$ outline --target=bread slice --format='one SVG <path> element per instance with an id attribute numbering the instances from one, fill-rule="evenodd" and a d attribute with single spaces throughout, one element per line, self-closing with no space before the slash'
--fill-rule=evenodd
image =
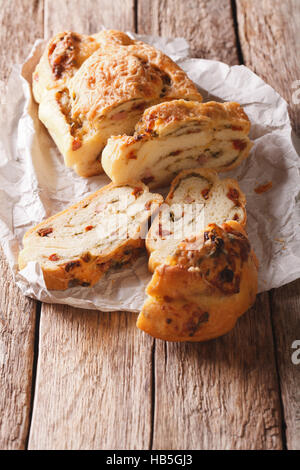
<path id="1" fill-rule="evenodd" d="M 237 320 L 255 301 L 257 290 L 257 262 L 243 227 L 235 221 L 230 221 L 221 225 L 211 224 L 199 235 L 179 244 L 174 253 L 157 268 L 147 288 L 148 297 L 137 320 L 137 327 L 154 337 L 169 341 L 204 341 L 223 335 L 233 328 Z"/>
<path id="2" fill-rule="evenodd" d="M 125 133 L 132 134 L 135 125 L 142 115 L 145 108 L 163 101 L 178 98 L 201 101 L 202 97 L 195 86 L 182 69 L 163 53 L 151 46 L 140 41 L 134 40 L 124 33 L 111 30 L 98 33 L 92 36 L 87 36 L 68 31 L 59 34 L 50 40 L 38 65 L 33 74 L 33 92 L 35 99 L 39 104 L 39 117 L 45 125 L 64 157 L 66 165 L 72 167 L 80 175 L 85 177 L 102 173 L 101 154 L 109 136 Z"/>
<path id="3" fill-rule="evenodd" d="M 219 225 L 230 220 L 234 220 L 245 226 L 246 222 L 245 197 L 236 180 L 227 178 L 221 180 L 215 171 L 207 169 L 193 169 L 181 172 L 173 181 L 165 202 L 161 207 L 151 226 L 146 239 L 146 247 L 150 254 L 149 263 L 149 269 L 153 272 L 156 267 L 164 262 L 167 257 L 171 254 L 180 242 L 192 236 L 198 235 L 207 224 L 214 223 Z"/>
<path id="4" fill-rule="evenodd" d="M 109 268 L 116 266 L 121 266 L 136 257 L 143 246 L 147 228 L 146 222 L 156 208 L 164 201 L 160 195 L 150 193 L 147 187 L 142 183 L 131 186 L 118 186 L 111 183 L 87 197 L 78 203 L 51 217 L 29 230 L 25 235 L 23 241 L 24 247 L 19 256 L 19 268 L 23 269 L 31 260 L 39 263 L 43 271 L 46 287 L 50 289 L 64 290 L 75 285 L 90 286 L 94 285 Z"/>
<path id="5" fill-rule="evenodd" d="M 164 186 L 170 182 L 179 171 L 196 167 L 211 168 L 219 172 L 224 172 L 232 169 L 239 165 L 248 155 L 252 145 L 248 136 L 250 125 L 249 119 L 239 104 L 233 102 L 223 103 L 212 102 L 202 103 L 179 99 L 159 104 L 146 109 L 141 119 L 137 125 L 133 136 L 116 136 L 109 139 L 102 155 L 102 167 L 114 183 L 122 184 L 140 179 L 152 188 Z"/>

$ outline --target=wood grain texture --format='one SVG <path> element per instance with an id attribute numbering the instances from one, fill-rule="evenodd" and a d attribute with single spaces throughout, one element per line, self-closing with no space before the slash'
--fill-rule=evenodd
<path id="1" fill-rule="evenodd" d="M 24 449 L 29 431 L 29 420 L 31 400 L 32 372 L 34 349 L 35 313 L 37 304 L 32 300 L 24 297 L 14 283 L 10 270 L 0 248 L 0 380 L 1 384 L 0 393 L 0 449 Z M 13 64 L 23 61 L 28 53 L 35 39 L 43 36 L 43 2 L 37 2 L 18 0 L 12 2 L 8 0 L 2 0 L 0 11 L 0 41 L 3 45 L 0 55 L 0 78 L 2 85 L 6 82 Z M 5 89 L 4 85 L 0 90 L 0 103 L 1 101 L 1 94 Z"/>
<path id="2" fill-rule="evenodd" d="M 3 46 L 0 55 L 0 80 L 6 80 L 10 72 L 12 65 L 22 62 L 30 51 L 35 40 L 39 37 L 43 37 L 43 1 L 21 0 L 1 0 L 0 5 L 0 42 Z"/>
<path id="3" fill-rule="evenodd" d="M 272 319 L 274 326 L 278 367 L 279 371 L 281 393 L 284 410 L 284 419 L 286 427 L 286 440 L 287 448 L 291 450 L 300 450 L 300 283 L 299 280 L 288 285 L 278 289 L 274 289 L 271 293 L 272 309 Z"/>
<path id="4" fill-rule="evenodd" d="M 35 313 L 36 302 L 23 296 L 15 285 L 9 268 L 0 249 L 0 384 L 0 450 L 24 450 L 29 430 L 29 420 L 31 399 L 32 371 L 34 351 Z"/>
<path id="5" fill-rule="evenodd" d="M 290 115 L 295 131 L 300 134 L 300 105 L 294 102 L 293 96 L 300 87 L 300 82 L 295 85 L 295 81 L 300 81 L 299 65 L 300 59 L 300 44 L 299 40 L 300 20 L 300 2 L 296 0 L 237 0 L 237 16 L 240 39 L 245 64 L 257 73 L 286 99 L 289 104 Z M 296 97 L 300 97 L 299 91 Z"/>
<path id="6" fill-rule="evenodd" d="M 144 335 L 135 328 L 136 315 L 118 312 L 112 313 L 102 313 L 94 311 L 85 311 L 65 306 L 44 305 L 41 313 L 40 346 L 33 416 L 29 444 L 29 449 L 145 449 L 149 448 L 151 425 L 151 369 L 152 339 Z"/>
<path id="7" fill-rule="evenodd" d="M 219 60 L 232 65 L 238 63 L 238 56 L 236 46 L 233 20 L 230 0 L 154 0 L 150 1 L 146 0 L 138 0 L 138 32 L 141 33 L 159 35 L 169 37 L 174 37 L 178 36 L 186 38 L 190 44 L 192 56 L 197 57 Z"/>
<path id="8" fill-rule="evenodd" d="M 237 15 L 242 51 L 245 63 L 277 90 L 289 102 L 289 110 L 294 130 L 300 135 L 300 105 L 294 102 L 293 95 L 297 90 L 291 86 L 295 81 L 299 81 L 297 89 L 300 89 L 300 75 L 299 71 L 300 51 L 299 33 L 300 27 L 300 2 L 296 0 L 263 0 L 254 0 L 250 2 L 243 0 L 237 0 Z M 287 445 L 288 449 L 300 449 L 300 421 L 299 408 L 300 398 L 299 393 L 300 385 L 299 366 L 291 363 L 291 345 L 294 340 L 300 339 L 300 316 L 299 312 L 300 280 L 273 291 L 271 296 L 272 304 L 272 320 L 274 324 L 274 332 L 281 387 L 281 397 L 284 411 Z"/>
<path id="9" fill-rule="evenodd" d="M 120 30 L 129 30 L 134 31 L 134 0 L 54 0 L 45 0 L 45 38 L 49 38 L 53 35 L 61 31 L 68 30 L 75 31 L 79 33 L 89 34 L 93 34 L 99 31 L 102 25 L 108 28 Z"/>
<path id="10" fill-rule="evenodd" d="M 227 335 L 211 342 L 190 344 L 156 342 L 155 367 L 155 413 L 153 449 L 278 449 L 282 448 L 280 407 L 270 319 L 267 294 L 263 294 L 258 297 L 255 307 L 240 319 L 235 329 Z"/>

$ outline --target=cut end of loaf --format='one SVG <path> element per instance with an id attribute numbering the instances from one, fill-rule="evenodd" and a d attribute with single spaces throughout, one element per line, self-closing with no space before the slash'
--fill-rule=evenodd
<path id="1" fill-rule="evenodd" d="M 211 223 L 221 224 L 228 221 L 233 220 L 245 226 L 246 222 L 245 197 L 236 181 L 228 178 L 220 179 L 215 171 L 210 170 L 198 169 L 182 171 L 173 181 L 168 195 L 156 218 L 155 218 L 147 236 L 146 245 L 150 254 L 149 267 L 151 272 L 160 264 L 174 251 L 179 242 L 199 234 L 205 226 Z"/>
<path id="2" fill-rule="evenodd" d="M 154 337 L 169 341 L 205 341 L 225 334 L 233 328 L 238 318 L 249 309 L 255 300 L 257 289 L 257 268 L 256 261 L 245 232 L 242 226 L 233 220 L 221 226 L 214 224 L 208 225 L 203 232 L 196 237 L 178 244 L 174 253 L 167 258 L 163 264 L 157 267 L 147 289 L 148 297 L 145 302 L 137 321 L 137 327 Z"/>
<path id="3" fill-rule="evenodd" d="M 136 180 L 142 180 L 152 188 L 166 185 L 182 170 L 200 167 L 214 169 L 219 172 L 229 171 L 239 165 L 249 154 L 252 144 L 248 136 L 250 128 L 250 122 L 241 106 L 236 103 L 219 103 L 213 102 L 203 103 L 180 100 L 176 100 L 159 104 L 146 110 L 132 137 L 124 135 L 110 138 L 102 153 L 102 164 L 105 171 L 115 183 L 123 183 Z"/>
<path id="4" fill-rule="evenodd" d="M 21 270 L 31 261 L 38 262 L 42 269 L 47 289 L 65 289 L 76 285 L 93 286 L 109 268 L 121 266 L 135 258 L 144 244 L 147 228 L 147 220 L 162 202 L 163 198 L 159 195 L 150 193 L 148 189 L 143 183 L 131 186 L 118 186 L 111 184 L 105 187 L 62 212 L 51 217 L 27 232 L 24 237 L 24 247 L 19 256 L 19 266 Z"/>

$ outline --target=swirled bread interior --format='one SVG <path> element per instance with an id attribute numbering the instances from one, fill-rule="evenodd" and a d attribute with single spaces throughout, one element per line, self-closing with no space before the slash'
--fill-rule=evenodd
<path id="1" fill-rule="evenodd" d="M 39 263 L 42 269 L 46 285 L 50 289 L 65 289 L 74 285 L 91 286 L 95 284 L 106 271 L 112 267 L 121 265 L 129 261 L 136 256 L 144 245 L 146 222 L 157 206 L 162 203 L 163 199 L 160 195 L 150 193 L 142 182 L 134 186 L 125 186 L 121 187 L 111 184 L 103 188 L 74 205 L 44 221 L 26 233 L 23 241 L 24 247 L 19 256 L 19 266 L 22 270 L 31 260 Z"/>
<path id="2" fill-rule="evenodd" d="M 201 167 L 214 169 L 219 172 L 231 170 L 241 163 L 248 155 L 252 145 L 248 136 L 250 125 L 249 119 L 239 104 L 231 102 L 227 103 L 210 102 L 205 104 L 181 99 L 159 104 L 146 110 L 137 125 L 133 136 L 115 136 L 110 138 L 102 154 L 102 166 L 112 181 L 121 184 L 140 179 L 153 188 L 168 184 L 178 172 L 185 169 Z"/>
<path id="3" fill-rule="evenodd" d="M 164 54 L 153 47 L 142 42 L 134 40 L 124 33 L 110 30 L 101 32 L 92 36 L 87 36 L 71 32 L 63 32 L 51 39 L 33 75 L 33 92 L 35 99 L 39 104 L 39 117 L 45 125 L 64 157 L 66 165 L 74 168 L 80 176 L 89 176 L 102 173 L 101 154 L 108 138 L 113 135 L 132 134 L 136 123 L 140 118 L 145 108 L 160 102 L 179 98 L 202 101 L 201 95 L 182 69 Z"/>
<path id="4" fill-rule="evenodd" d="M 235 179 L 220 179 L 215 171 L 204 169 L 182 171 L 173 181 L 168 195 L 157 216 L 155 217 L 147 236 L 146 245 L 150 254 L 149 263 L 149 268 L 152 272 L 158 265 L 163 263 L 168 256 L 172 254 L 180 242 L 199 234 L 207 224 L 214 223 L 220 225 L 225 222 L 233 220 L 244 226 L 246 222 L 245 197 Z"/>

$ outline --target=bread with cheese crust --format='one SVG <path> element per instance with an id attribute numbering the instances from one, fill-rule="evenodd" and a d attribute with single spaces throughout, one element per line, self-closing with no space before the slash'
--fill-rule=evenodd
<path id="1" fill-rule="evenodd" d="M 142 182 L 132 186 L 119 186 L 111 183 L 87 197 L 78 203 L 51 217 L 29 230 L 25 235 L 23 241 L 24 248 L 19 255 L 19 268 L 23 269 L 29 262 L 34 261 L 38 262 L 42 270 L 47 289 L 63 290 L 76 285 L 87 286 L 93 286 L 108 269 L 123 265 L 137 257 L 144 245 L 148 218 L 163 200 L 161 195 L 150 193 L 147 187 Z"/>
<path id="2" fill-rule="evenodd" d="M 68 31 L 58 34 L 50 40 L 33 74 L 33 92 L 35 100 L 39 103 L 39 117 L 45 125 L 64 157 L 66 165 L 72 167 L 80 175 L 85 177 L 102 173 L 101 154 L 108 138 L 113 135 L 133 133 L 135 125 L 140 118 L 145 108 L 160 102 L 179 98 L 201 101 L 202 98 L 196 87 L 181 68 L 162 52 L 151 46 L 140 41 L 134 40 L 123 32 L 110 30 L 88 36 Z"/>
<path id="3" fill-rule="evenodd" d="M 220 179 L 215 171 L 207 169 L 194 169 L 182 171 L 173 181 L 164 203 L 160 208 L 159 212 L 154 219 L 146 238 L 146 246 L 150 255 L 149 262 L 149 268 L 151 272 L 169 256 L 181 241 L 196 235 L 207 225 L 213 223 L 220 225 L 231 220 L 236 221 L 244 227 L 246 223 L 245 197 L 236 180 L 229 178 Z"/>
<path id="4" fill-rule="evenodd" d="M 156 188 L 169 184 L 176 174 L 182 170 L 193 168 L 212 168 L 219 172 L 225 172 L 231 170 L 240 164 L 248 155 L 252 145 L 248 136 L 250 128 L 250 122 L 246 114 L 240 105 L 234 102 L 220 103 L 214 102 L 202 103 L 180 99 L 158 104 L 145 110 L 141 120 L 137 124 L 133 136 L 114 136 L 109 139 L 102 155 L 102 164 L 103 168 L 113 182 L 120 184 L 137 180 L 142 180 L 152 188 Z"/>
<path id="5" fill-rule="evenodd" d="M 179 244 L 174 253 L 168 257 L 164 263 L 157 267 L 147 289 L 148 296 L 137 321 L 137 327 L 156 338 L 168 341 L 204 341 L 221 336 L 231 330 L 239 317 L 249 309 L 254 302 L 257 292 L 257 262 L 243 227 L 235 221 L 230 221 L 221 225 L 209 224 L 202 233 Z"/>

